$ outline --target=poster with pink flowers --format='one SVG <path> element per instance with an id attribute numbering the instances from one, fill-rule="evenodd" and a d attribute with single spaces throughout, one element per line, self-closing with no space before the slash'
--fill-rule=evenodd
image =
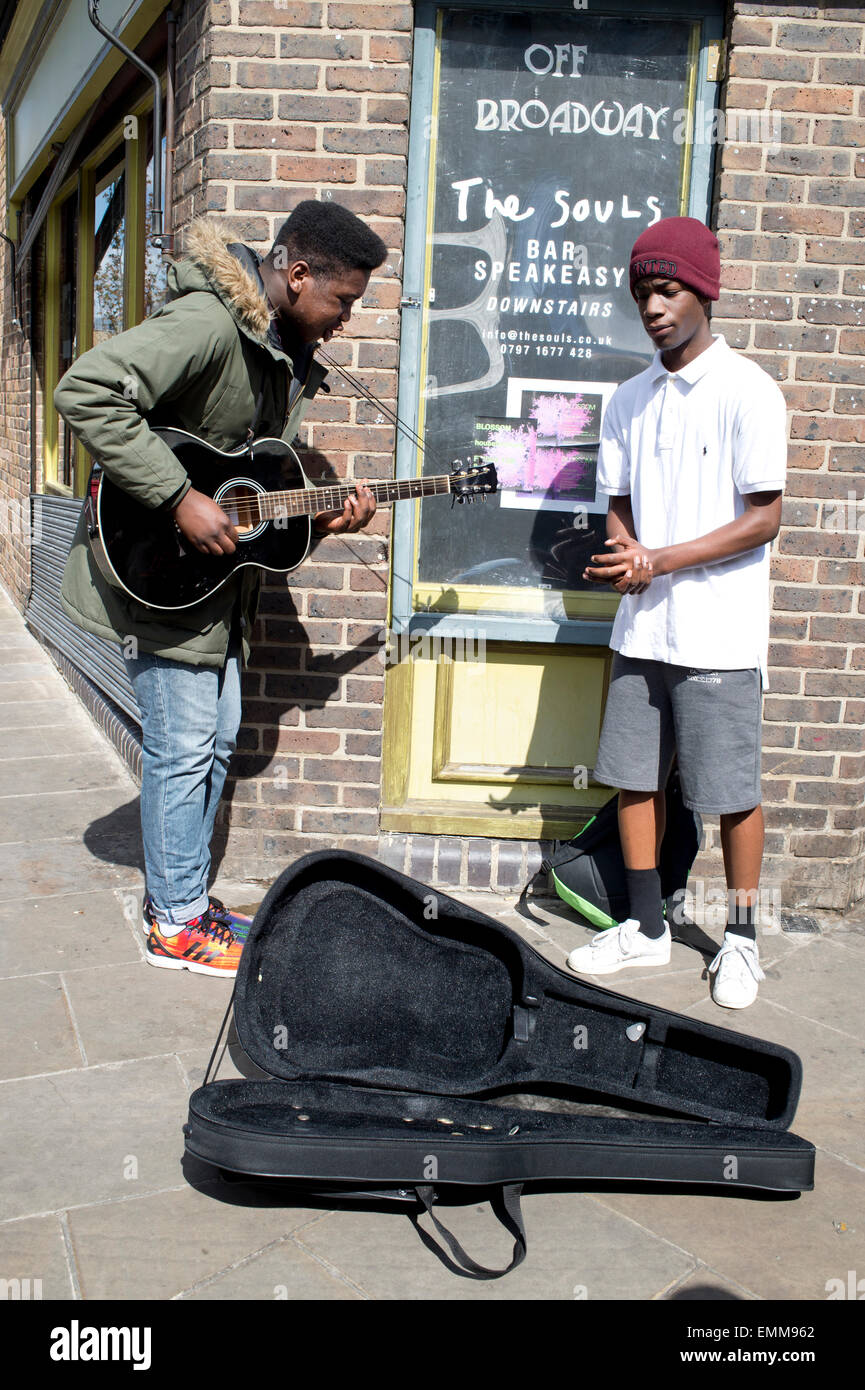
<path id="1" fill-rule="evenodd" d="M 474 450 L 477 460 L 496 465 L 501 506 L 519 509 L 606 512 L 607 498 L 597 494 L 597 460 L 603 409 L 616 384 L 612 383 L 539 380 L 512 378 L 508 384 L 507 419 L 477 418 Z"/>

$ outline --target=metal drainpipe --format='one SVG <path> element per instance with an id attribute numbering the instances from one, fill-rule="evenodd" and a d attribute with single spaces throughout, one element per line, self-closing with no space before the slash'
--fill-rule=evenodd
<path id="1" fill-rule="evenodd" d="M 162 191 L 163 186 L 161 154 L 162 134 L 162 107 L 161 84 L 158 75 L 119 39 L 103 26 L 98 17 L 97 8 L 98 0 L 88 0 L 88 14 L 90 21 L 100 34 L 123 53 L 127 59 L 149 78 L 153 85 L 154 96 L 153 121 L 154 174 L 153 181 L 153 205 L 151 217 L 152 230 L 149 238 L 155 246 L 162 247 L 164 232 L 163 222 Z"/>
<path id="2" fill-rule="evenodd" d="M 17 284 L 16 251 L 15 243 L 7 234 L 0 233 L 0 238 L 6 242 L 10 248 L 11 266 L 12 304 L 13 311 L 12 322 L 13 326 L 20 330 L 22 326 L 21 324 L 18 306 Z"/>
<path id="3" fill-rule="evenodd" d="M 166 115 L 165 198 L 164 234 L 162 241 L 163 257 L 173 255 L 174 247 L 173 216 L 173 170 L 175 127 L 175 82 L 176 36 L 179 15 L 170 9 L 166 12 L 167 32 L 166 86 Z"/>

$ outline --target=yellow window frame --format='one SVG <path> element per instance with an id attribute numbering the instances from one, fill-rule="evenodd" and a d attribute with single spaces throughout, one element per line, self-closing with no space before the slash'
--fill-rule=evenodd
<path id="1" fill-rule="evenodd" d="M 147 244 L 146 209 L 147 144 L 141 136 L 152 113 L 152 98 L 142 99 L 88 154 L 75 175 L 62 186 L 46 217 L 45 252 L 43 359 L 43 492 L 59 495 L 83 497 L 90 469 L 90 458 L 81 442 L 76 439 L 72 487 L 65 484 L 59 478 L 59 418 L 52 399 L 59 380 L 60 306 L 60 221 L 62 204 L 78 190 L 78 247 L 76 289 L 76 336 L 79 356 L 93 345 L 93 300 L 96 170 L 122 141 L 124 149 L 125 195 L 124 220 L 124 330 L 143 320 L 145 300 L 145 267 Z"/>

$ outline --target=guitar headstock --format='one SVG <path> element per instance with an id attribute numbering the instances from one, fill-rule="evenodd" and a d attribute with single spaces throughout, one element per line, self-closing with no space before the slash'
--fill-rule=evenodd
<path id="1" fill-rule="evenodd" d="M 450 489 L 456 501 L 469 502 L 476 496 L 482 496 L 497 492 L 498 481 L 495 466 L 491 464 L 480 464 L 463 467 L 455 467 L 450 474 Z"/>

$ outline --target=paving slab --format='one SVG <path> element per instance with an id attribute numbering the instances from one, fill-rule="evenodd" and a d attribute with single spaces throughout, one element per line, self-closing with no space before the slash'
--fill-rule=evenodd
<path id="1" fill-rule="evenodd" d="M 232 991 L 233 980 L 207 976 L 189 971 L 155 967 L 143 961 L 132 963 L 98 966 L 66 974 L 64 979 L 79 1035 L 90 1065 L 127 1060 L 192 1048 L 215 1040 Z"/>
<path id="2" fill-rule="evenodd" d="M 40 678 L 8 680 L 0 684 L 0 720 L 5 723 L 5 717 L 2 712 L 2 706 L 7 704 L 19 705 L 23 703 L 30 704 L 44 700 L 54 700 L 66 689 L 59 674 L 55 671 L 55 679 L 48 671 Z"/>
<path id="3" fill-rule="evenodd" d="M 265 1201 L 235 1206 L 228 1200 L 234 1192 L 227 1184 L 214 1180 L 199 1188 L 188 1186 L 79 1208 L 69 1213 L 68 1224 L 82 1296 L 87 1299 L 171 1299 L 207 1280 L 237 1278 L 235 1266 L 254 1257 L 275 1243 L 284 1243 L 295 1229 L 320 1214 L 302 1207 L 277 1208 Z M 291 1282 L 299 1288 L 304 1285 L 299 1270 L 306 1269 L 310 1286 L 333 1282 L 320 1279 L 321 1269 L 294 1246 L 281 1261 L 296 1270 Z M 274 1298 L 275 1277 L 265 1282 L 260 1265 L 255 1277 L 259 1291 L 236 1295 L 242 1297 Z M 291 1296 L 319 1297 L 327 1293 L 310 1292 Z"/>
<path id="4" fill-rule="evenodd" d="M 865 923 L 854 920 L 848 921 L 843 921 L 826 933 L 826 939 L 834 944 L 859 953 L 865 953 Z"/>
<path id="5" fill-rule="evenodd" d="M 432 1253 L 426 1251 L 407 1214 L 340 1211 L 298 1232 L 295 1239 L 343 1272 L 370 1297 L 383 1298 L 499 1301 L 515 1299 L 651 1299 L 694 1269 L 695 1259 L 675 1245 L 628 1220 L 609 1219 L 612 1214 L 592 1197 L 578 1193 L 532 1193 L 522 1201 L 528 1246 L 527 1260 L 504 1279 L 480 1282 L 451 1273 Z M 479 1202 L 468 1205 L 436 1204 L 435 1213 L 475 1261 L 500 1268 L 510 1260 L 514 1239 L 498 1224 L 488 1205 Z M 426 1215 L 420 1217 L 422 1227 L 433 1230 Z"/>
<path id="6" fill-rule="evenodd" d="M 18 1292 L 28 1298 L 49 1301 L 71 1301 L 77 1296 L 73 1285 L 61 1221 L 57 1215 L 0 1223 L 0 1277 L 9 1280 L 29 1281 L 26 1293 L 19 1283 Z"/>
<path id="7" fill-rule="evenodd" d="M 847 1098 L 836 1097 L 823 1099 L 815 1096 L 813 1088 L 809 1087 L 807 1100 L 800 1102 L 791 1129 L 818 1144 L 820 1148 L 860 1169 L 862 1186 L 865 1193 L 865 1103 L 857 1097 Z"/>
<path id="8" fill-rule="evenodd" d="M 83 833 L 94 840 L 100 837 L 90 831 L 95 822 L 103 822 L 105 826 L 100 835 L 104 839 L 109 835 L 108 824 L 116 820 L 119 832 L 129 835 L 132 830 L 118 813 L 123 811 L 128 795 L 128 787 L 117 783 L 83 792 L 44 792 L 0 797 L 0 844 L 28 844 L 65 839 L 81 842 Z M 26 826 L 26 841 L 22 841 L 22 829 Z"/>
<path id="9" fill-rule="evenodd" d="M 57 671 L 47 654 L 40 654 L 38 650 L 34 652 L 32 643 L 28 645 L 25 637 L 24 641 L 8 645 L 0 639 L 0 650 L 3 654 L 0 666 L 0 683 L 12 680 L 38 678 L 48 670 L 53 674 Z"/>
<path id="10" fill-rule="evenodd" d="M 699 1006 L 708 1006 L 711 1016 L 701 1015 L 718 1027 L 731 1027 L 731 1017 L 740 1013 L 753 1017 L 753 1010 L 733 1011 L 715 1004 L 711 997 L 711 981 L 706 962 L 694 950 L 673 943 L 670 966 L 619 971 L 613 976 L 594 977 L 594 984 L 673 1012 L 690 1014 Z M 787 962 L 798 947 L 773 935 L 759 942 L 761 964 L 767 979 L 761 987 L 758 999 L 788 1002 L 788 997 L 780 987 Z M 756 1028 L 744 1027 L 745 1031 L 761 1036 Z M 546 950 L 542 951 L 556 963 L 555 955 Z"/>
<path id="11" fill-rule="evenodd" d="M 261 902 L 270 888 L 271 883 L 251 882 L 238 880 L 218 875 L 210 889 L 211 893 L 236 911 L 254 916 Z"/>
<path id="12" fill-rule="evenodd" d="M 860 1096 L 865 1065 L 865 1045 L 828 1024 L 817 1023 L 767 999 L 762 991 L 753 1005 L 743 1010 L 719 1009 L 710 999 L 689 1009 L 690 1016 L 714 1023 L 723 1013 L 724 1026 L 734 1031 L 777 1043 L 789 1048 L 803 1059 L 802 1101 L 834 1099 L 847 1100 Z M 815 1141 L 815 1135 L 803 1133 L 802 1137 Z"/>
<path id="13" fill-rule="evenodd" d="M 706 1267 L 700 1266 L 663 1297 L 669 1301 L 754 1301 L 755 1296 L 721 1277 L 714 1271 Z"/>
<path id="14" fill-rule="evenodd" d="M 76 1040 L 74 1028 L 60 976 L 54 973 L 0 980 L 0 1079 L 28 1076 L 82 1066 L 85 1062 Z"/>
<path id="15" fill-rule="evenodd" d="M 862 1172 L 826 1154 L 818 1151 L 814 1191 L 792 1199 L 754 1198 L 726 1194 L 610 1193 L 596 1199 L 611 1210 L 627 1215 L 657 1236 L 669 1240 L 726 1279 L 766 1299 L 796 1300 L 826 1299 L 826 1282 L 834 1277 L 846 1278 L 847 1269 L 865 1269 L 865 1223 L 862 1219 Z"/>
<path id="16" fill-rule="evenodd" d="M 593 982 L 599 986 L 647 1004 L 679 1013 L 688 1013 L 694 1006 L 708 999 L 710 986 L 699 968 L 691 967 L 686 969 L 657 968 L 653 969 L 623 971 L 611 977 L 600 977 Z M 712 1020 L 717 1026 L 725 1026 L 722 1010 L 713 1005 L 715 1016 Z"/>
<path id="17" fill-rule="evenodd" d="M 41 898 L 80 892 L 86 883 L 96 890 L 127 885 L 130 878 L 130 866 L 99 861 L 83 844 L 62 840 L 55 842 L 0 844 L 0 903 L 19 903 L 24 899 Z"/>
<path id="18" fill-rule="evenodd" d="M 83 756 L 93 748 L 93 729 L 88 720 L 88 725 L 71 723 L 52 726 L 35 725 L 31 727 L 0 728 L 0 760 L 59 754 Z"/>
<path id="19" fill-rule="evenodd" d="M 237 1043 L 233 1048 L 222 1049 L 218 1058 L 218 1066 L 212 1078 L 221 1080 L 242 1078 L 259 1079 L 267 1077 L 267 1073 L 260 1070 L 246 1055 Z M 201 1048 L 179 1049 L 176 1056 L 183 1070 L 190 1093 L 202 1085 L 215 1040 L 216 1029 L 214 1031 L 214 1038 L 209 1046 Z"/>
<path id="20" fill-rule="evenodd" d="M 55 687 L 49 696 L 38 700 L 24 699 L 14 702 L 3 702 L 0 706 L 0 728 L 9 729 L 20 727 L 32 728 L 41 726 L 43 720 L 47 726 L 61 723 L 69 714 L 69 701 L 76 699 L 69 690 L 58 691 Z"/>
<path id="21" fill-rule="evenodd" d="M 183 1301 L 262 1300 L 290 1301 L 305 1301 L 362 1300 L 363 1296 L 337 1271 L 333 1271 L 291 1239 L 273 1244 L 258 1256 L 183 1295 Z"/>
<path id="22" fill-rule="evenodd" d="M 93 749 L 84 756 L 76 752 L 21 758 L 4 759 L 0 764 L 0 799 L 15 800 L 35 794 L 68 794 L 112 787 L 128 789 L 130 780 L 128 774 L 115 755 Z"/>
<path id="23" fill-rule="evenodd" d="M 779 983 L 768 992 L 768 999 L 818 1023 L 824 1023 L 865 1043 L 865 1015 L 861 1004 L 865 993 L 865 954 L 850 952 L 830 938 L 811 937 L 807 944 L 778 962 L 775 971 Z"/>
<path id="24" fill-rule="evenodd" d="M 142 1061 L 62 1072 L 0 1084 L 0 1220 L 46 1213 L 177 1185 L 183 1145 L 182 1128 L 186 1113 L 187 1092 L 179 1066 L 173 1058 L 161 1057 Z"/>
<path id="25" fill-rule="evenodd" d="M 124 896 L 137 903 L 140 895 L 109 889 L 103 889 L 11 903 L 0 904 L 0 977 L 35 974 L 65 969 L 85 970 L 94 965 L 118 964 L 142 959 L 142 953 L 123 908 Z"/>

